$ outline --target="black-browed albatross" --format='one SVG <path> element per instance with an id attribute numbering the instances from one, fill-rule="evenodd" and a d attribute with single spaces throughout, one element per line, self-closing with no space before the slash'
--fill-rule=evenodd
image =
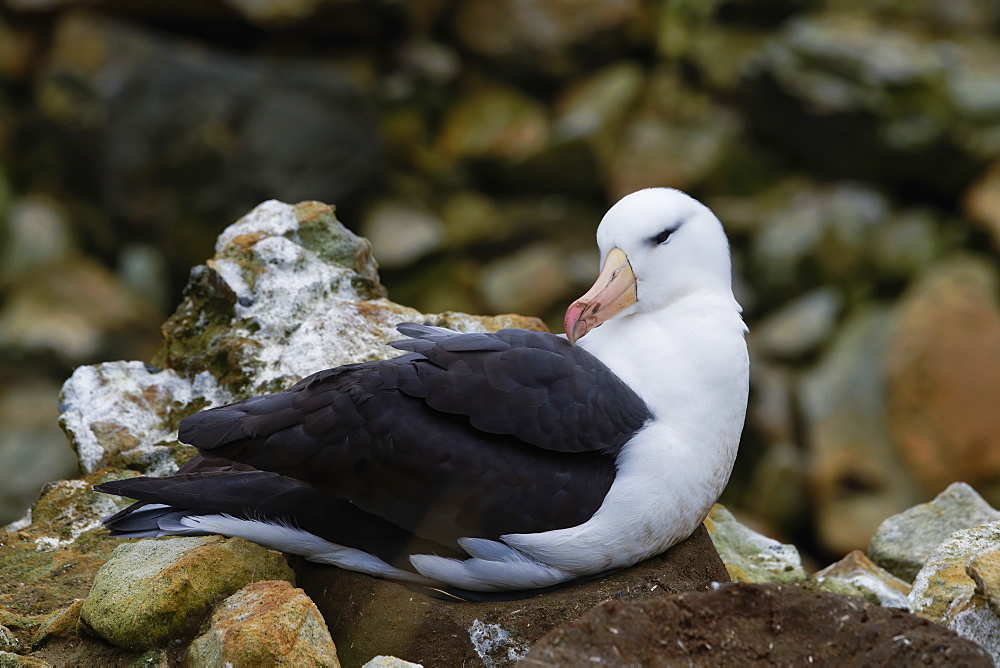
<path id="1" fill-rule="evenodd" d="M 638 563 L 671 547 L 695 531 L 727 483 L 736 454 L 747 405 L 749 368 L 741 308 L 732 294 L 729 246 L 721 224 L 708 208 L 676 189 L 655 188 L 627 195 L 608 211 L 596 232 L 603 268 L 595 285 L 566 311 L 566 337 L 520 330 L 503 330 L 494 334 L 462 333 L 413 323 L 397 327 L 406 338 L 391 344 L 407 353 L 385 361 L 352 364 L 316 373 L 283 391 L 204 411 L 182 420 L 178 438 L 201 452 L 174 475 L 161 478 L 140 477 L 101 484 L 95 489 L 140 501 L 105 521 L 116 536 L 158 536 L 214 533 L 241 537 L 321 563 L 436 589 L 494 592 L 543 588 Z"/>

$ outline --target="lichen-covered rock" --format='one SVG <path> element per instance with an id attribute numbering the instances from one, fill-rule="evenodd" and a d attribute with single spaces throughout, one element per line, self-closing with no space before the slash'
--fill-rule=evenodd
<path id="1" fill-rule="evenodd" d="M 0 650 L 0 668 L 49 668 L 50 664 L 42 660 L 5 651 Z"/>
<path id="2" fill-rule="evenodd" d="M 891 310 L 869 306 L 851 315 L 820 362 L 804 376 L 799 393 L 808 446 L 808 476 L 818 539 L 825 548 L 836 553 L 864 548 L 882 519 L 913 505 L 918 499 L 918 488 L 900 461 L 891 438 L 885 412 L 885 366 L 894 314 Z"/>
<path id="3" fill-rule="evenodd" d="M 933 550 L 955 532 L 993 522 L 1000 521 L 1000 511 L 993 508 L 967 483 L 953 483 L 930 502 L 920 504 L 887 519 L 881 524 L 868 545 L 867 554 L 872 561 L 896 576 L 911 583 Z"/>
<path id="4" fill-rule="evenodd" d="M 993 613 L 1000 619 L 1000 545 L 993 549 L 978 553 L 970 559 L 966 565 L 966 573 L 975 581 L 977 593 L 985 598 Z"/>
<path id="5" fill-rule="evenodd" d="M 269 200 L 226 229 L 217 239 L 215 257 L 193 271 L 182 302 L 163 327 L 165 342 L 155 367 L 138 362 L 111 362 L 78 368 L 63 387 L 60 420 L 87 473 L 108 465 L 136 469 L 155 476 L 171 472 L 194 452 L 176 441 L 178 421 L 194 412 L 260 393 L 281 390 L 313 372 L 348 363 L 380 359 L 398 354 L 385 344 L 400 337 L 393 327 L 401 321 L 425 322 L 470 331 L 496 330 L 505 327 L 545 329 L 539 320 L 517 316 L 475 317 L 457 313 L 427 315 L 385 300 L 369 242 L 351 233 L 336 219 L 333 207 L 315 201 L 291 205 Z"/>
<path id="6" fill-rule="evenodd" d="M 728 581 L 726 570 L 705 530 L 701 526 L 693 535 L 661 555 L 601 578 L 551 590 L 522 600 L 474 602 L 432 599 L 399 584 L 340 569 L 304 562 L 296 564 L 298 583 L 316 603 L 326 619 L 343 665 L 360 666 L 378 654 L 388 654 L 428 666 L 510 666 L 525 655 L 531 643 L 554 626 L 573 620 L 604 600 L 635 600 L 662 597 L 684 591 L 706 590 L 712 583 Z"/>
<path id="7" fill-rule="evenodd" d="M 23 649 L 23 645 L 11 630 L 0 623 L 0 651 L 17 653 Z"/>
<path id="8" fill-rule="evenodd" d="M 325 623 L 314 603 L 300 590 L 285 581 L 262 581 L 249 584 L 220 603 L 213 612 L 206 631 L 193 640 L 187 651 L 187 658 L 193 667 L 228 666 L 265 666 L 282 664 L 339 668 L 336 649 Z"/>
<path id="9" fill-rule="evenodd" d="M 36 648 L 56 638 L 78 638 L 78 627 L 80 615 L 84 601 L 83 599 L 77 599 L 69 606 L 56 611 L 43 618 L 31 640 L 31 645 Z"/>
<path id="10" fill-rule="evenodd" d="M 732 580 L 740 582 L 771 583 L 777 584 L 792 583 L 807 578 L 796 546 L 784 544 L 755 532 L 739 522 L 723 505 L 716 504 L 704 522 Z"/>
<path id="11" fill-rule="evenodd" d="M 92 473 L 108 466 L 136 469 L 154 476 L 174 472 L 178 464 L 194 454 L 194 448 L 176 443 L 176 431 L 179 420 L 202 407 L 225 403 L 229 395 L 219 388 L 208 372 L 202 372 L 189 381 L 171 369 L 160 369 L 138 361 L 117 361 L 78 367 L 63 386 L 60 398 L 60 423 L 76 451 L 80 467 L 86 473 Z"/>
<path id="12" fill-rule="evenodd" d="M 888 352 L 888 405 L 893 440 L 910 468 L 927 488 L 935 491 L 958 479 L 974 485 L 991 483 L 1000 476 L 1000 433 L 994 399 L 997 395 L 996 371 L 1000 366 L 1000 275 L 995 261 L 965 254 L 933 268 L 904 295 Z"/>
<path id="13" fill-rule="evenodd" d="M 294 575 L 282 555 L 242 539 L 209 536 L 160 540 L 142 540 L 120 545 L 99 572 L 81 610 L 80 625 L 82 630 L 118 646 L 134 650 L 155 648 L 192 634 L 216 603 L 250 582 L 277 579 L 294 580 Z"/>
<path id="14" fill-rule="evenodd" d="M 909 605 L 907 596 L 911 586 L 870 561 L 861 551 L 854 550 L 842 559 L 814 574 L 811 579 L 818 584 L 819 589 L 836 593 L 858 595 L 884 607 L 908 609 Z"/>
<path id="15" fill-rule="evenodd" d="M 983 551 L 993 551 L 1000 548 L 1000 521 L 989 524 L 958 531 L 936 548 L 930 555 L 914 581 L 909 597 L 911 612 L 946 626 L 962 636 L 975 642 L 990 652 L 995 661 L 1000 661 L 1000 619 L 990 607 L 986 597 L 977 591 L 977 582 L 965 571 L 970 558 Z"/>

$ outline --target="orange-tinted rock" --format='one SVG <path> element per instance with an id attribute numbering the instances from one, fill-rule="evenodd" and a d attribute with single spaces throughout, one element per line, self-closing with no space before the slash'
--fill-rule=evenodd
<path id="1" fill-rule="evenodd" d="M 1000 308 L 997 269 L 984 260 L 965 255 L 936 267 L 904 297 L 888 351 L 888 399 L 892 438 L 910 468 L 929 490 L 938 491 L 957 479 L 974 485 L 1000 477 L 1000 386 L 997 382 L 997 371 L 1000 367 Z"/>
<path id="2" fill-rule="evenodd" d="M 323 618 L 314 604 L 301 589 L 293 588 L 287 581 L 258 581 L 248 585 L 220 603 L 213 612 L 208 630 L 193 641 L 188 650 L 187 657 L 193 666 L 263 666 L 281 664 L 340 668 L 335 646 Z"/>

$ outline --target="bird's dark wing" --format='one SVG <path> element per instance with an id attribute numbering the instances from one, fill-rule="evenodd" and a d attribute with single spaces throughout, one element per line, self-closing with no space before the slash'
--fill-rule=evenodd
<path id="1" fill-rule="evenodd" d="M 199 448 L 204 454 L 224 458 L 306 482 L 325 493 L 342 498 L 413 533 L 451 546 L 461 536 L 495 538 L 506 533 L 543 531 L 581 524 L 595 513 L 614 478 L 614 452 L 644 423 L 645 407 L 636 396 L 632 401 L 596 396 L 583 386 L 588 382 L 605 383 L 604 392 L 632 392 L 592 357 L 583 357 L 581 379 L 573 378 L 574 347 L 548 334 L 520 338 L 517 329 L 494 335 L 450 335 L 441 341 L 418 339 L 429 346 L 392 360 L 344 366 L 315 374 L 285 391 L 210 410 L 185 418 L 180 426 L 180 439 Z M 513 428 L 489 430 L 478 426 L 492 403 L 516 423 Z M 560 434 L 575 422 L 598 443 Z M 606 432 L 585 423 L 611 420 L 624 425 Z M 628 418 L 609 414 L 609 408 L 623 405 Z M 431 404 L 440 391 L 445 410 Z M 492 393 L 488 402 L 475 395 L 481 392 Z M 516 369 L 504 372 L 502 365 L 511 363 Z M 469 400 L 463 413 L 460 394 Z M 468 376 L 486 376 L 475 382 Z M 633 431 L 621 433 L 631 423 Z"/>
<path id="2" fill-rule="evenodd" d="M 397 329 L 410 338 L 392 343 L 394 347 L 416 353 L 432 364 L 413 363 L 414 374 L 401 378 L 399 389 L 410 396 L 421 398 L 434 410 L 467 416 L 475 428 L 494 434 L 508 434 L 538 447 L 561 452 L 602 451 L 616 453 L 652 416 L 642 399 L 595 356 L 562 338 L 544 333 L 509 328 L 495 333 L 461 333 L 406 322 Z"/>

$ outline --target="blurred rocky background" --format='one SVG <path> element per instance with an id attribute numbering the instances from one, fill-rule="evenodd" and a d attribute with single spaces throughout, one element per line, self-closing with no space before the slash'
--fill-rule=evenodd
<path id="1" fill-rule="evenodd" d="M 218 1 L 0 0 L 0 525 L 20 516 L 46 480 L 76 476 L 76 460 L 56 422 L 59 386 L 77 365 L 111 359 L 150 359 L 160 344 L 159 325 L 174 308 L 190 268 L 211 256 L 215 236 L 265 198 L 334 202 L 343 223 L 372 240 L 391 299 L 427 312 L 518 313 L 541 316 L 558 332 L 564 307 L 597 275 L 594 229 L 610 202 L 640 187 L 666 185 L 684 189 L 709 204 L 728 227 L 736 260 L 738 294 L 751 329 L 752 395 L 744 441 L 725 502 L 772 535 L 791 540 L 823 560 L 865 546 L 880 522 L 963 479 L 1000 506 L 1000 1 L 984 0 L 231 0 Z"/>

